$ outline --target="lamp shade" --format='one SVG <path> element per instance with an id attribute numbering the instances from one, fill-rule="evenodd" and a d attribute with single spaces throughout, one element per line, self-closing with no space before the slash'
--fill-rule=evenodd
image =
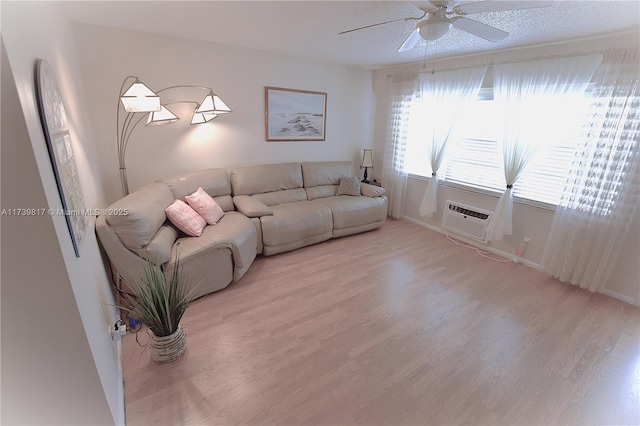
<path id="1" fill-rule="evenodd" d="M 361 164 L 361 167 L 366 167 L 373 168 L 372 157 L 372 150 L 370 149 L 364 149 L 363 156 Z"/>
<path id="2" fill-rule="evenodd" d="M 201 104 L 196 110 L 197 113 L 212 113 L 217 114 L 233 112 L 219 97 L 211 91 L 210 92 L 201 103 Z"/>
<path id="3" fill-rule="evenodd" d="M 180 119 L 175 115 L 172 112 L 162 105 L 161 106 L 161 110 L 157 112 L 150 112 L 147 120 L 146 127 L 174 123 Z"/>
<path id="4" fill-rule="evenodd" d="M 202 124 L 210 121 L 219 116 L 216 114 L 208 112 L 197 112 L 197 109 L 194 113 L 190 124 L 192 125 L 197 124 Z"/>
<path id="5" fill-rule="evenodd" d="M 124 107 L 127 112 L 156 112 L 161 110 L 160 98 L 143 83 L 136 79 L 136 80 L 120 98 Z"/>

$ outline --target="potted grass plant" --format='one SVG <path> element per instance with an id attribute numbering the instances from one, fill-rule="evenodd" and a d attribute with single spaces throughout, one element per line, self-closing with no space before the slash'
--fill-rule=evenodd
<path id="1" fill-rule="evenodd" d="M 170 362 L 180 357 L 186 351 L 186 336 L 180 324 L 181 319 L 194 296 L 197 286 L 191 289 L 182 279 L 179 259 L 176 260 L 174 269 L 169 276 L 165 276 L 162 266 L 145 259 L 143 263 L 143 271 L 142 276 L 136 278 L 130 287 L 132 294 L 124 294 L 124 298 L 128 301 L 128 306 L 118 304 L 118 307 L 128 312 L 148 327 L 151 333 L 149 348 L 152 359 L 157 362 Z"/>

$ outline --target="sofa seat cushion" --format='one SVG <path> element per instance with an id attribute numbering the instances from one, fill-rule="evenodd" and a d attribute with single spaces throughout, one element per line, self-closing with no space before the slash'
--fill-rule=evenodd
<path id="1" fill-rule="evenodd" d="M 265 247 L 288 247 L 293 243 L 309 241 L 309 238 L 315 240 L 319 237 L 326 239 L 331 238 L 332 228 L 331 210 L 324 205 L 308 201 L 300 201 L 296 202 L 280 204 L 271 207 L 273 215 L 260 217 L 263 235 L 263 243 Z"/>
<path id="2" fill-rule="evenodd" d="M 234 267 L 240 270 L 246 270 L 255 258 L 257 242 L 256 229 L 251 220 L 242 214 L 232 211 L 225 214 L 216 225 L 205 227 L 200 237 L 188 237 L 180 238 L 174 243 L 171 264 L 179 256 L 182 265 L 186 265 L 192 258 L 196 258 L 215 250 L 228 249 L 232 252 Z"/>
<path id="3" fill-rule="evenodd" d="M 367 224 L 385 221 L 387 214 L 387 202 L 385 197 L 378 197 L 374 198 L 361 196 L 356 197 L 345 195 L 315 199 L 310 203 L 320 204 L 329 208 L 332 214 L 334 229 L 342 229 L 356 227 Z"/>

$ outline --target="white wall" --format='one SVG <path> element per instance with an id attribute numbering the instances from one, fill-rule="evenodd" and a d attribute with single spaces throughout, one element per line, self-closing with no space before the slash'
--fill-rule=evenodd
<path id="1" fill-rule="evenodd" d="M 463 57 L 435 61 L 435 70 L 464 66 L 478 65 L 521 58 L 533 58 L 548 55 L 560 55 L 564 53 L 591 52 L 608 47 L 625 46 L 637 46 L 640 42 L 640 35 L 637 30 L 604 37 L 598 37 L 570 42 L 470 55 Z M 506 236 L 503 241 L 490 243 L 489 248 L 512 256 L 524 237 L 531 237 L 531 242 L 523 258 L 523 262 L 535 267 L 540 261 L 553 218 L 554 211 L 523 204 L 514 203 L 513 236 Z M 493 211 L 499 197 L 481 194 L 441 185 L 438 194 L 438 211 L 434 218 L 420 217 L 419 208 L 428 180 L 410 177 L 408 181 L 405 205 L 405 214 L 408 219 L 432 228 L 441 228 L 444 206 L 447 199 Z M 623 252 L 617 262 L 616 267 L 603 292 L 631 303 L 640 304 L 640 290 L 638 254 L 640 243 L 640 226 L 638 222 L 638 213 L 624 244 Z M 384 152 L 388 103 L 391 86 L 390 75 L 398 73 L 423 71 L 421 63 L 407 66 L 376 70 L 373 77 L 376 106 L 374 144 L 374 150 L 380 153 Z M 380 155 L 374 161 L 374 176 L 381 179 L 382 159 Z M 433 63 L 428 60 L 427 73 L 431 70 Z"/>
<path id="2" fill-rule="evenodd" d="M 30 218 L 4 216 L 2 224 L 2 423 L 11 424 L 124 424 L 124 408 L 122 374 L 116 347 L 113 343 L 107 329 L 116 319 L 112 296 L 94 233 L 94 223 L 91 217 L 80 249 L 81 257 L 76 259 L 64 216 L 48 216 Z M 37 109 L 34 74 L 36 59 L 45 59 L 56 75 L 69 121 L 73 147 L 81 180 L 86 209 L 104 204 L 102 185 L 94 134 L 86 114 L 87 102 L 83 92 L 82 79 L 70 23 L 57 4 L 46 2 L 2 2 L 2 38 L 6 53 L 2 61 L 2 209 L 30 207 L 60 209 L 61 205 Z"/>
<path id="3" fill-rule="evenodd" d="M 57 76 L 70 123 L 70 130 L 87 208 L 103 207 L 121 197 L 115 145 L 115 108 L 122 78 L 135 73 L 154 89 L 178 84 L 209 85 L 235 110 L 208 125 L 189 127 L 188 111 L 177 110 L 184 120 L 177 125 L 154 129 L 136 128 L 127 157 L 132 189 L 162 177 L 208 167 L 231 167 L 265 162 L 353 160 L 355 171 L 363 149 L 372 147 L 374 106 L 371 71 L 331 64 L 316 63 L 263 52 L 161 36 L 83 25 L 72 25 L 58 4 L 49 2 L 2 2 L 2 36 L 7 55 L 2 64 L 3 87 L 14 88 L 14 99 L 3 95 L 3 105 L 16 115 L 3 114 L 14 126 L 3 123 L 2 207 L 61 208 L 36 105 L 34 79 L 35 59 L 45 58 Z M 113 300 L 91 222 L 81 247 L 81 258 L 75 257 L 64 217 L 15 218 L 2 220 L 3 265 L 2 308 L 3 423 L 124 424 L 124 403 L 120 360 L 108 334 L 108 327 L 115 322 L 116 313 L 109 305 Z M 326 142 L 264 142 L 264 85 L 328 92 Z"/>
<path id="4" fill-rule="evenodd" d="M 126 157 L 130 189 L 134 190 L 157 179 L 195 170 L 213 167 L 232 168 L 250 164 L 308 161 L 351 160 L 357 165 L 364 149 L 373 145 L 373 113 L 375 104 L 372 91 L 372 71 L 327 63 L 312 62 L 288 56 L 212 43 L 76 23 L 74 28 L 89 100 L 91 116 L 96 127 L 96 145 L 100 153 L 109 200 L 114 201 L 121 196 L 116 157 L 116 104 L 123 79 L 129 75 L 137 76 L 154 91 L 173 85 L 200 85 L 210 87 L 234 110 L 204 125 L 189 126 L 191 105 L 179 105 L 175 112 L 182 118 L 178 123 L 152 128 L 140 126 L 132 133 Z M 302 142 L 266 142 L 264 132 L 264 86 L 272 86 L 324 92 L 328 93 L 326 141 Z M 163 96 L 163 101 L 178 99 L 180 94 L 191 100 L 203 99 L 207 92 L 178 91 L 174 90 Z"/>

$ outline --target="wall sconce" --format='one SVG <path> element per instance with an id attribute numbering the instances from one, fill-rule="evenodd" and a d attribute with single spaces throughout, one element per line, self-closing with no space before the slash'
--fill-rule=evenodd
<path id="1" fill-rule="evenodd" d="M 128 184 L 125 161 L 126 148 L 132 132 L 144 117 L 144 114 L 134 121 L 138 113 L 148 113 L 146 127 L 175 123 L 180 119 L 165 106 L 180 103 L 194 103 L 195 107 L 191 122 L 191 125 L 207 123 L 222 114 L 233 112 L 210 88 L 201 86 L 183 85 L 171 86 L 154 92 L 150 89 L 135 76 L 127 76 L 123 82 L 119 94 L 117 110 L 117 140 L 119 167 L 123 196 L 129 195 Z M 161 104 L 159 94 L 166 91 L 177 88 L 191 88 L 207 90 L 209 92 L 200 103 L 189 100 L 184 100 Z M 125 86 L 130 79 L 135 79 L 132 85 L 124 92 Z M 122 111 L 119 104 L 122 104 L 125 113 L 124 118 L 121 117 Z"/>
<path id="2" fill-rule="evenodd" d="M 364 177 L 362 181 L 364 183 L 369 183 L 368 179 L 367 178 L 367 172 L 368 168 L 373 168 L 372 157 L 372 149 L 364 149 L 362 161 L 360 167 L 365 169 L 364 173 Z"/>

